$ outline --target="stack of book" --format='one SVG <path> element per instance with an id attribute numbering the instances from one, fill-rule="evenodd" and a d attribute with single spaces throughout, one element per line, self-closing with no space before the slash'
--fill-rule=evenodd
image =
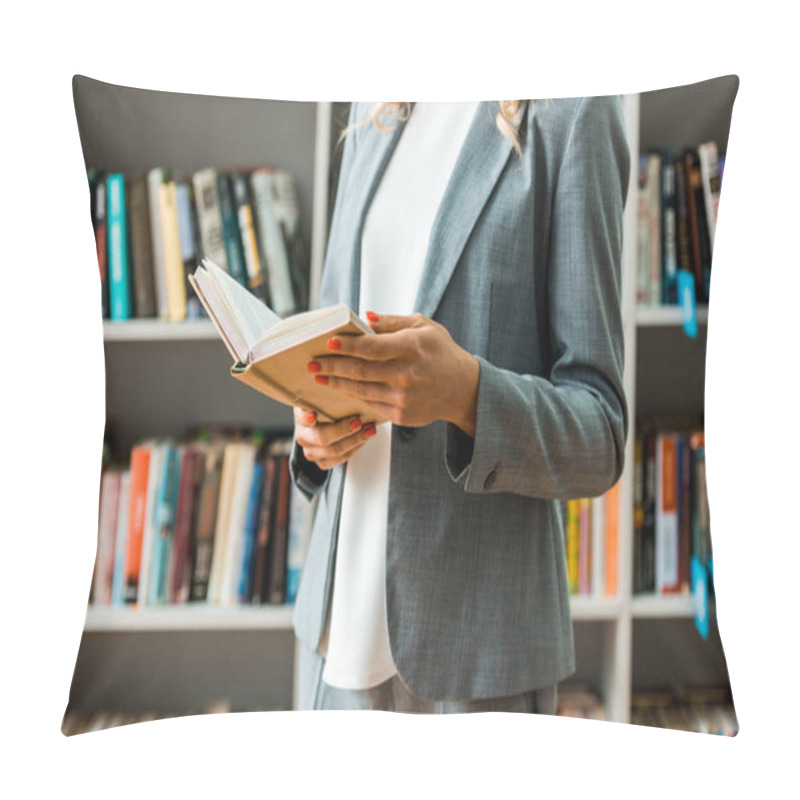
<path id="1" fill-rule="evenodd" d="M 705 567 L 712 556 L 705 462 L 704 430 L 689 417 L 672 415 L 640 419 L 634 446 L 634 594 L 653 593 L 661 595 L 689 594 L 691 590 L 691 562 L 694 557 Z"/>
<path id="2" fill-rule="evenodd" d="M 574 684 L 566 683 L 558 686 L 557 699 L 557 715 L 560 716 L 608 721 L 608 716 L 605 708 L 598 694 L 582 684 Z"/>
<path id="3" fill-rule="evenodd" d="M 565 504 L 566 522 L 565 527 L 568 581 L 571 594 L 616 597 L 618 590 L 619 502 L 620 484 L 618 483 L 605 494 L 599 497 L 567 500 Z"/>
<path id="4" fill-rule="evenodd" d="M 261 433 L 241 437 L 217 433 L 182 442 L 166 438 L 144 440 L 133 447 L 128 467 L 105 467 L 101 479 L 98 544 L 90 601 L 93 605 L 148 606 L 202 602 L 218 606 L 242 604 L 293 604 L 307 547 L 308 501 L 291 483 L 288 466 L 291 439 L 283 437 L 270 441 Z"/>
<path id="5" fill-rule="evenodd" d="M 705 733 L 735 737 L 739 728 L 729 690 L 725 688 L 686 688 L 677 693 L 669 690 L 640 692 L 633 692 L 631 700 L 631 724 L 685 731 Z"/>
<path id="6" fill-rule="evenodd" d="M 715 142 L 710 141 L 686 150 L 680 157 L 667 148 L 640 154 L 638 169 L 637 242 L 637 302 L 641 305 L 675 305 L 681 302 L 678 293 L 678 273 L 680 269 L 692 276 L 696 302 L 708 304 L 711 266 L 724 159 L 719 153 Z"/>
<path id="7" fill-rule="evenodd" d="M 173 322 L 203 315 L 203 310 L 188 283 L 188 277 L 206 255 L 282 317 L 308 308 L 309 265 L 299 225 L 299 207 L 294 180 L 289 173 L 268 165 L 246 170 L 203 169 L 186 176 L 157 168 L 138 174 L 108 173 L 95 169 L 88 170 L 92 219 L 101 278 L 103 317 L 115 320 L 159 317 Z"/>

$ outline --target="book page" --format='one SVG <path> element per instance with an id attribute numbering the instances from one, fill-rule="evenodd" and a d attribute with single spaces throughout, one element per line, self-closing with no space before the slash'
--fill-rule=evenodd
<path id="1" fill-rule="evenodd" d="M 220 303 L 223 308 L 214 308 L 215 314 L 239 353 L 240 360 L 244 361 L 248 352 L 264 333 L 274 325 L 281 322 L 281 318 L 227 273 L 208 259 L 203 259 L 203 264 L 217 291 L 209 292 L 207 288 L 207 281 L 200 280 L 203 271 L 199 270 L 196 276 L 208 300 L 215 306 Z M 232 322 L 237 330 L 233 335 L 229 328 Z"/>

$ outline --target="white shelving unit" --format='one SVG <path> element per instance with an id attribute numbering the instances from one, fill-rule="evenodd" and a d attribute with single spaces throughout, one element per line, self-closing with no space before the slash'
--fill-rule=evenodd
<path id="1" fill-rule="evenodd" d="M 641 375 L 637 375 L 637 350 L 640 334 L 675 336 L 683 325 L 680 309 L 635 307 L 637 161 L 642 132 L 659 125 L 658 120 L 643 121 L 641 96 L 625 96 L 624 105 L 632 155 L 632 171 L 626 211 L 623 276 L 623 309 L 626 346 L 625 389 L 628 397 L 631 423 L 620 495 L 619 570 L 620 595 L 616 598 L 572 597 L 578 669 L 575 680 L 590 682 L 603 696 L 611 720 L 629 721 L 631 690 L 640 683 L 637 664 L 654 680 L 653 663 L 663 662 L 657 626 L 672 625 L 667 651 L 677 636 L 689 648 L 705 649 L 698 635 L 693 639 L 691 597 L 633 597 L 633 442 Z M 233 408 L 233 419 L 266 426 L 291 427 L 291 414 L 232 381 L 219 380 L 221 371 L 229 369 L 228 356 L 210 321 L 171 323 L 154 320 L 103 323 L 106 348 L 108 409 L 120 424 L 122 448 L 141 436 L 179 432 L 189 423 L 226 422 L 212 415 L 215 410 Z M 188 169 L 228 163 L 278 163 L 295 172 L 305 209 L 306 236 L 311 245 L 312 304 L 317 301 L 329 216 L 331 153 L 339 128 L 333 124 L 331 103 L 300 104 L 193 97 L 124 89 L 132 105 L 169 106 L 171 114 L 208 117 L 208 108 L 224 104 L 229 124 L 209 151 L 202 142 L 183 142 L 184 163 L 170 161 L 171 147 L 158 148 L 165 138 L 151 135 L 131 162 L 106 141 L 93 141 L 90 132 L 81 126 L 85 152 L 98 160 L 92 165 L 126 171 L 159 165 Z M 71 700 L 77 706 L 104 701 L 85 688 L 111 649 L 104 649 L 103 638 L 123 638 L 115 645 L 129 652 L 151 647 L 154 658 L 166 663 L 176 655 L 169 641 L 174 633 L 191 652 L 218 653 L 221 646 L 266 653 L 267 646 L 282 652 L 281 669 L 266 671 L 255 668 L 248 679 L 266 684 L 253 687 L 254 698 L 268 683 L 284 707 L 296 704 L 296 664 L 290 607 L 212 608 L 193 606 L 144 609 L 89 608 Z M 167 366 L 187 360 L 186 382 L 195 371 L 215 378 L 206 383 L 173 387 L 170 394 L 153 396 L 150 387 L 160 385 Z M 113 93 L 107 85 L 88 80 L 76 96 L 79 115 L 105 107 Z M 676 101 L 697 95 L 696 87 L 686 87 L 656 102 L 656 113 L 666 117 Z M 252 132 L 230 133 L 232 117 L 252 126 L 260 120 L 267 134 L 252 150 Z M 206 692 L 224 691 L 231 662 L 221 661 L 205 682 L 220 684 Z M 710 135 L 703 127 L 691 142 L 667 141 L 677 147 L 697 143 Z M 699 92 L 715 99 L 721 92 L 713 80 Z M 111 702 L 124 689 L 127 677 L 107 691 Z M 693 675 L 681 673 L 680 657 L 673 680 L 691 680 Z M 701 363 L 705 358 L 705 331 L 697 344 Z M 699 310 L 701 328 L 708 322 L 707 310 Z M 170 416 L 167 412 L 175 402 L 184 406 Z M 259 635 L 265 638 L 264 646 L 252 644 Z M 170 696 L 167 688 L 160 695 L 160 703 Z M 210 393 L 209 404 L 196 399 Z M 728 678 L 718 665 L 716 677 Z M 701 665 L 694 675 L 706 676 Z M 297 131 L 314 131 L 303 138 Z M 264 707 L 260 699 L 252 707 Z"/>

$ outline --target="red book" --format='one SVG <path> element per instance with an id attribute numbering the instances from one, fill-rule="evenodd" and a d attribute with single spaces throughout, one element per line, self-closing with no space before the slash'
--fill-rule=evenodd
<path id="1" fill-rule="evenodd" d="M 142 444 L 134 446 L 131 455 L 131 467 L 128 534 L 125 563 L 125 603 L 136 603 L 141 564 L 143 535 L 144 535 L 150 455 L 149 445 Z"/>

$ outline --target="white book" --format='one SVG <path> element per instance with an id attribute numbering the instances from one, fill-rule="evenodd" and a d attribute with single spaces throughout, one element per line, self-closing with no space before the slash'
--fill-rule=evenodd
<path id="1" fill-rule="evenodd" d="M 237 467 L 240 452 L 238 442 L 227 442 L 224 448 L 217 510 L 214 533 L 213 549 L 207 595 L 208 604 L 219 605 L 221 600 L 227 543 L 230 528 L 232 503 L 236 479 Z"/>
<path id="2" fill-rule="evenodd" d="M 153 257 L 154 283 L 157 313 L 161 319 L 167 319 L 169 311 L 166 265 L 164 249 L 161 218 L 160 189 L 164 179 L 164 170 L 160 168 L 153 168 L 147 173 L 148 206 Z"/>
<path id="3" fill-rule="evenodd" d="M 122 474 L 120 483 L 114 553 L 111 601 L 113 605 L 125 605 L 125 574 L 124 570 L 126 553 L 129 516 L 130 470 L 126 469 Z"/>
<path id="4" fill-rule="evenodd" d="M 93 590 L 93 605 L 107 605 L 111 603 L 111 595 L 113 579 L 114 556 L 121 474 L 118 470 L 107 470 L 102 474 L 100 493 L 100 507 L 98 529 L 98 541 Z"/>
<path id="5" fill-rule="evenodd" d="M 603 495 L 592 499 L 592 572 L 591 581 L 592 591 L 595 596 L 601 596 L 605 594 L 605 570 L 606 538 L 605 534 L 606 524 L 605 503 L 606 497 Z"/>
<path id="6" fill-rule="evenodd" d="M 295 311 L 295 302 L 292 286 L 290 264 L 280 220 L 275 208 L 276 180 L 275 171 L 268 169 L 260 169 L 253 172 L 250 179 L 254 200 L 254 209 L 259 241 L 267 267 L 267 273 L 271 302 L 278 315 L 282 317 Z"/>
<path id="7" fill-rule="evenodd" d="M 238 455 L 232 495 L 227 541 L 223 560 L 221 586 L 219 604 L 225 606 L 236 605 L 238 597 L 238 591 L 244 548 L 245 525 L 253 477 L 257 445 L 252 442 L 238 442 Z"/>
<path id="8" fill-rule="evenodd" d="M 712 140 L 698 145 L 697 151 L 700 167 L 710 248 L 713 250 L 720 192 L 720 186 L 718 166 L 718 152 L 716 143 Z"/>
<path id="9" fill-rule="evenodd" d="M 674 590 L 678 585 L 679 576 L 678 567 L 678 549 L 679 539 L 677 497 L 676 437 L 671 434 L 658 434 L 656 441 L 656 499 L 655 522 L 655 561 L 656 593 Z"/>
<path id="10" fill-rule="evenodd" d="M 192 178 L 195 196 L 195 202 L 203 254 L 227 272 L 228 268 L 224 240 L 224 235 L 219 202 L 216 171 L 212 168 L 207 168 L 194 173 Z"/>

